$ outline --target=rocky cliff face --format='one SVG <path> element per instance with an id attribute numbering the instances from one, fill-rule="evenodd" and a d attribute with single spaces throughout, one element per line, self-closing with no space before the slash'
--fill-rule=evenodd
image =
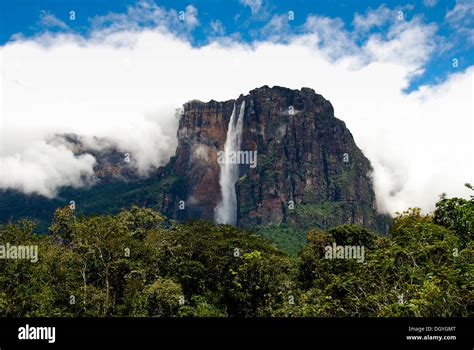
<path id="1" fill-rule="evenodd" d="M 77 212 L 83 214 L 96 214 L 116 212 L 133 204 L 155 208 L 176 221 L 196 218 L 214 220 L 216 208 L 222 200 L 220 181 L 221 174 L 220 153 L 224 151 L 229 123 L 233 110 L 240 111 L 244 101 L 240 152 L 244 162 L 236 165 L 238 172 L 235 184 L 236 203 L 234 208 L 239 226 L 269 228 L 275 233 L 274 225 L 296 229 L 303 235 L 307 228 L 318 227 L 322 229 L 346 223 L 360 224 L 382 232 L 386 231 L 387 217 L 377 214 L 370 175 L 371 169 L 369 161 L 357 147 L 351 134 L 343 122 L 335 117 L 331 103 L 310 89 L 292 90 L 285 88 L 263 86 L 233 100 L 222 102 L 208 102 L 192 101 L 184 104 L 178 130 L 178 146 L 175 154 L 166 166 L 157 169 L 145 178 L 137 173 L 133 164 L 127 162 L 127 155 L 121 152 L 110 140 L 96 139 L 87 141 L 76 135 L 58 135 L 53 141 L 68 145 L 76 155 L 90 152 L 97 160 L 94 183 L 84 188 L 63 188 L 53 200 L 36 195 L 26 195 L 13 190 L 0 191 L 0 221 L 7 222 L 22 217 L 38 218 L 46 228 L 56 208 L 66 205 L 73 199 L 77 204 Z"/>
<path id="2" fill-rule="evenodd" d="M 183 111 L 178 130 L 178 143 L 174 171 L 177 175 L 186 178 L 186 198 L 180 198 L 185 201 L 185 210 L 180 212 L 178 200 L 178 207 L 175 206 L 172 216 L 177 218 L 180 214 L 183 218 L 197 218 L 214 219 L 214 210 L 221 198 L 221 193 L 219 183 L 220 167 L 217 157 L 217 152 L 223 150 L 229 121 L 234 105 L 234 100 L 223 102 L 212 101 L 205 103 L 198 101 L 192 101 L 184 105 Z"/>
<path id="3" fill-rule="evenodd" d="M 213 219 L 215 209 L 221 199 L 221 190 L 219 185 L 220 167 L 218 160 L 219 152 L 223 152 L 229 121 L 234 105 L 240 106 L 245 99 L 241 152 L 257 152 L 257 164 L 238 164 L 240 179 L 236 182 L 238 225 L 245 226 L 276 224 L 298 225 L 315 224 L 323 228 L 345 223 L 355 223 L 377 228 L 375 197 L 370 177 L 371 168 L 370 163 L 357 146 L 351 134 L 343 122 L 335 117 L 331 103 L 310 89 L 293 90 L 285 88 L 264 86 L 234 100 L 222 102 L 211 101 L 207 103 L 194 101 L 185 104 L 179 125 L 177 150 L 173 169 L 176 175 L 185 179 L 184 197 L 185 209 L 178 207 L 179 198 L 169 199 L 168 203 L 175 202 L 171 207 L 163 208 L 171 217 Z"/>

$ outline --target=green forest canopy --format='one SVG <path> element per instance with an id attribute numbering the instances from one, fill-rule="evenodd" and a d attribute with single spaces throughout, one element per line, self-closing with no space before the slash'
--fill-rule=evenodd
<path id="1" fill-rule="evenodd" d="M 78 316 L 82 317 L 129 316 L 143 317 L 192 316 L 203 317 L 218 316 L 302 316 L 315 317 L 346 316 L 350 317 L 369 316 L 389 317 L 394 316 L 473 316 L 473 265 L 474 199 L 448 198 L 442 195 L 432 215 L 422 215 L 419 209 L 410 209 L 395 218 L 387 236 L 381 236 L 357 225 L 345 225 L 324 231 L 313 229 L 307 233 L 308 242 L 296 257 L 285 254 L 260 235 L 231 226 L 198 221 L 181 224 L 169 221 L 152 209 L 133 207 L 116 215 L 78 216 L 69 207 L 57 209 L 48 234 L 36 234 L 34 222 L 27 220 L 0 226 L 0 245 L 38 245 L 39 258 L 36 263 L 19 259 L 0 259 L 0 314 L 4 316 L 28 317 Z M 365 248 L 364 263 L 351 259 L 325 259 L 325 247 L 334 243 L 341 245 L 359 245 Z"/>

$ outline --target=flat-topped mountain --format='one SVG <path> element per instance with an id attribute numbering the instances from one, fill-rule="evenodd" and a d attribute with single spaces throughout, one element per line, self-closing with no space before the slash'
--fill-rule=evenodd
<path id="1" fill-rule="evenodd" d="M 2 191 L 0 197 L 0 221 L 7 222 L 23 217 L 32 217 L 40 220 L 45 228 L 56 208 L 75 200 L 78 213 L 88 214 L 114 212 L 132 205 L 152 207 L 174 220 L 205 219 L 248 227 L 287 227 L 302 228 L 313 227 L 326 228 L 346 223 L 355 223 L 383 232 L 386 228 L 386 216 L 377 213 L 375 196 L 370 175 L 372 169 L 369 161 L 357 146 L 345 123 L 334 116 L 334 109 L 330 102 L 309 88 L 294 90 L 288 88 L 263 86 L 233 100 L 204 102 L 193 100 L 183 105 L 177 132 L 178 142 L 176 152 L 167 165 L 159 168 L 145 178 L 138 175 L 132 165 L 123 160 L 125 155 L 111 144 L 93 149 L 87 148 L 78 135 L 61 135 L 62 140 L 77 156 L 89 152 L 96 160 L 96 181 L 85 188 L 62 188 L 54 200 L 37 195 L 26 195 L 14 190 Z M 99 146 L 108 140 L 95 140 Z"/>
<path id="2" fill-rule="evenodd" d="M 173 170 L 176 175 L 186 179 L 185 196 L 186 210 L 181 213 L 179 206 L 164 208 L 170 217 L 215 219 L 215 209 L 223 198 L 220 183 L 221 166 L 218 161 L 219 152 L 223 152 L 233 109 L 240 111 L 244 103 L 240 148 L 239 152 L 256 155 L 256 163 L 237 164 L 238 178 L 235 187 L 237 203 L 237 224 L 243 226 L 261 225 L 286 223 L 295 225 L 317 221 L 324 227 L 345 223 L 355 223 L 376 228 L 376 203 L 370 175 L 371 169 L 370 163 L 357 146 L 345 123 L 335 117 L 331 103 L 310 89 L 293 90 L 281 87 L 263 86 L 233 100 L 221 102 L 212 101 L 208 102 L 193 101 L 185 104 L 179 124 L 176 157 Z"/>

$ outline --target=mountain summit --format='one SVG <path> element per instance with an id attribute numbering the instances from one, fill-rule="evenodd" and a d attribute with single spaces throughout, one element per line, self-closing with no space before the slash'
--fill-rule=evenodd
<path id="1" fill-rule="evenodd" d="M 237 225 L 242 226 L 277 224 L 301 225 L 317 222 L 318 226 L 327 227 L 345 223 L 355 223 L 374 228 L 378 228 L 375 197 L 370 176 L 372 169 L 369 161 L 358 148 L 344 122 L 336 118 L 331 103 L 310 89 L 293 90 L 286 88 L 265 86 L 253 90 L 247 95 L 241 95 L 238 99 L 221 102 L 212 101 L 208 102 L 192 101 L 184 105 L 178 131 L 178 145 L 173 167 L 174 174 L 186 180 L 181 194 L 185 199 L 185 210 L 180 210 L 178 197 L 166 202 L 175 204 L 161 208 L 171 217 L 183 219 L 197 218 L 216 219 L 216 209 L 223 199 L 221 184 L 222 166 L 219 162 L 219 157 L 224 152 L 232 114 L 243 106 L 240 148 L 234 155 L 238 176 L 235 184 Z"/>

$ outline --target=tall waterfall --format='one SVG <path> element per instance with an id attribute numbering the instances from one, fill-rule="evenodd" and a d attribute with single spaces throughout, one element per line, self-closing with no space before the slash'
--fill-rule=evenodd
<path id="1" fill-rule="evenodd" d="M 224 146 L 224 160 L 220 165 L 220 177 L 219 182 L 221 190 L 222 199 L 215 209 L 215 219 L 217 223 L 232 224 L 236 225 L 237 219 L 237 200 L 235 190 L 235 183 L 237 182 L 239 175 L 239 165 L 232 161 L 231 162 L 232 155 L 239 151 L 241 146 L 241 139 L 243 124 L 243 120 L 245 108 L 245 99 L 241 105 L 237 121 L 235 121 L 236 115 L 236 105 L 234 104 L 233 111 L 229 122 L 225 145 Z"/>

